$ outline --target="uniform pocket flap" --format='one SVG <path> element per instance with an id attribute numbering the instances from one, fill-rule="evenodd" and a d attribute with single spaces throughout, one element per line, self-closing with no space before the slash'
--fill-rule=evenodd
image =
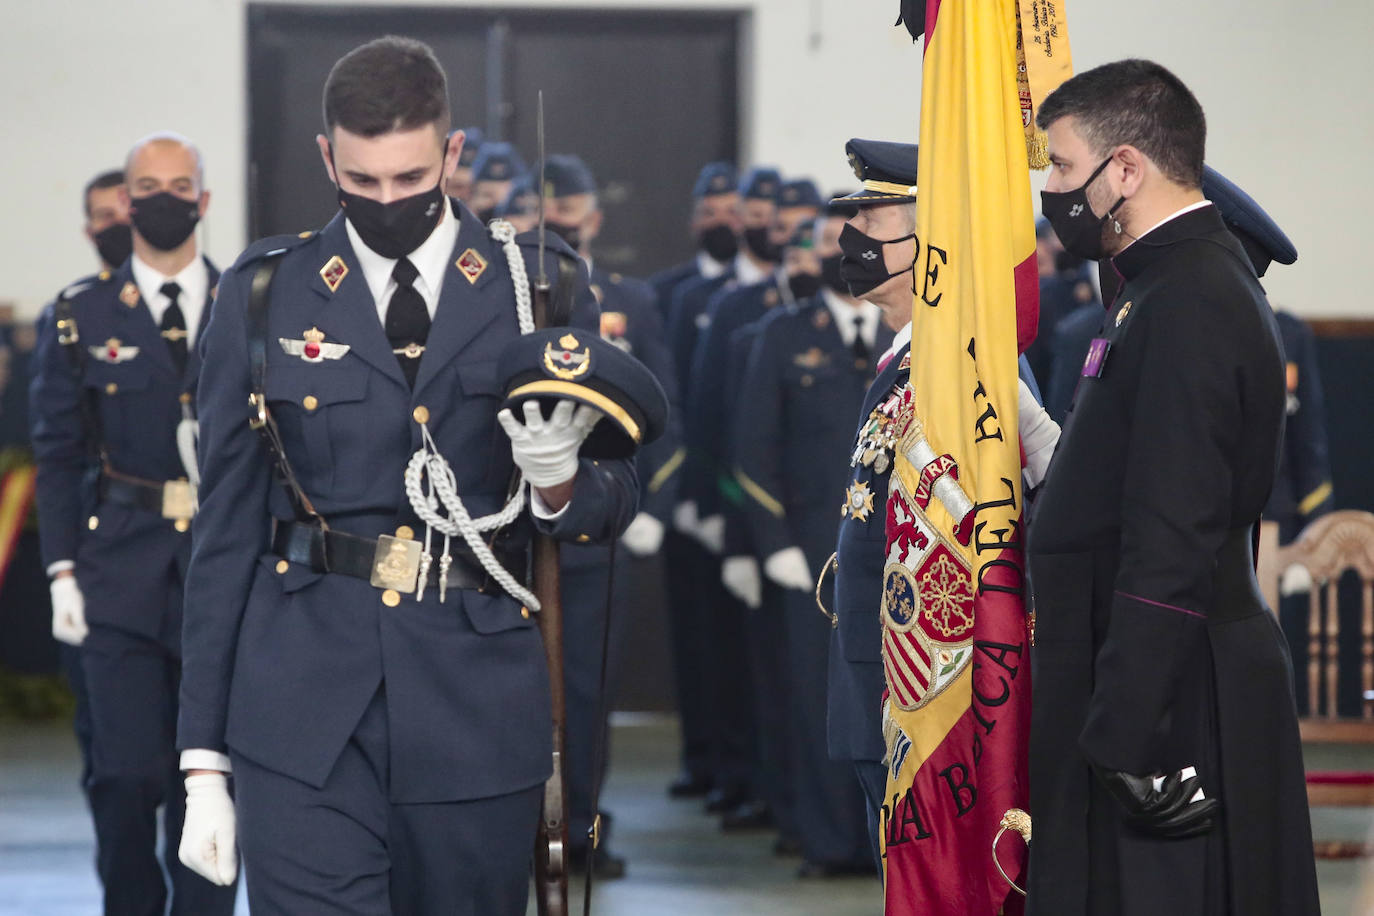
<path id="1" fill-rule="evenodd" d="M 462 392 L 466 395 L 479 395 L 500 396 L 502 392 L 498 383 L 496 361 L 487 361 L 461 365 L 457 368 Z"/>
<path id="2" fill-rule="evenodd" d="M 280 584 L 283 594 L 288 594 L 301 590 L 322 578 L 324 574 L 313 570 L 306 566 L 288 561 L 274 554 L 261 555 L 258 562 L 268 574 Z"/>
<path id="3" fill-rule="evenodd" d="M 140 391 L 146 389 L 151 383 L 151 368 L 145 363 L 134 364 L 126 363 L 110 365 L 88 361 L 83 376 L 84 385 L 110 395 L 125 391 Z"/>
<path id="4" fill-rule="evenodd" d="M 484 594 L 475 590 L 464 590 L 462 598 L 463 607 L 474 630 L 480 634 L 486 635 L 519 628 L 527 628 L 534 625 L 534 613 L 526 614 L 522 613 L 522 605 L 514 598 L 503 593 Z"/>
<path id="5" fill-rule="evenodd" d="M 366 397 L 369 372 L 359 371 L 355 368 L 318 365 L 270 366 L 266 376 L 266 392 L 268 400 L 293 402 L 311 411 L 317 407 L 340 403 L 361 401 Z"/>

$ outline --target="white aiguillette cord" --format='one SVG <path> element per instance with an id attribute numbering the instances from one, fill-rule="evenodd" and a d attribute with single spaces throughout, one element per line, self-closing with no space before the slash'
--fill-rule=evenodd
<path id="1" fill-rule="evenodd" d="M 416 600 L 422 600 L 426 580 L 433 561 L 430 550 L 433 531 L 437 531 L 445 535 L 445 548 L 440 560 L 440 601 L 444 601 L 447 585 L 447 574 L 452 562 L 449 547 L 450 537 L 461 537 L 487 573 L 509 594 L 536 612 L 540 609 L 539 601 L 497 559 L 482 537 L 481 532 L 497 529 L 514 522 L 525 509 L 526 489 L 523 479 L 518 480 L 514 492 L 499 512 L 473 520 L 457 491 L 456 478 L 449 463 L 439 451 L 426 422 L 421 424 L 422 444 L 409 461 L 405 473 L 405 489 L 412 508 L 427 528 Z M 513 282 L 520 334 L 529 334 L 535 330 L 530 291 L 523 256 L 515 240 L 515 228 L 506 220 L 494 220 L 488 225 L 491 236 L 502 244 Z"/>

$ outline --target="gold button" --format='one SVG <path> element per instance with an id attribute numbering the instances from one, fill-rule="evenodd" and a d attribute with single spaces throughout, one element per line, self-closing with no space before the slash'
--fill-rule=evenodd
<path id="1" fill-rule="evenodd" d="M 298 234 L 298 238 L 303 239 L 308 239 L 313 235 L 313 231 L 303 231 Z"/>
<path id="2" fill-rule="evenodd" d="M 88 520 L 88 529 L 93 531 L 97 529 L 99 524 L 99 520 L 97 516 L 91 516 Z"/>
<path id="3" fill-rule="evenodd" d="M 290 564 L 287 560 L 281 559 L 276 563 L 275 569 L 278 574 L 285 574 L 289 569 Z"/>
<path id="4" fill-rule="evenodd" d="M 105 385 L 105 390 L 106 394 L 110 395 L 114 395 L 118 390 L 118 385 L 112 382 Z"/>
<path id="5" fill-rule="evenodd" d="M 185 404 L 190 404 L 192 399 L 191 393 L 187 392 L 183 392 L 179 397 L 180 403 Z"/>
<path id="6" fill-rule="evenodd" d="M 190 521 L 183 519 L 177 519 L 174 523 L 174 527 L 177 532 L 184 533 L 188 531 L 190 527 Z"/>
<path id="7" fill-rule="evenodd" d="M 586 534 L 579 534 L 576 539 L 578 543 L 586 543 L 591 540 L 590 536 Z"/>
<path id="8" fill-rule="evenodd" d="M 395 608 L 401 603 L 401 596 L 396 590 L 388 589 L 382 593 L 382 603 L 388 607 Z"/>
<path id="9" fill-rule="evenodd" d="M 415 408 L 412 415 L 416 423 L 423 424 L 429 423 L 430 413 L 427 407 L 422 405 Z"/>
<path id="10" fill-rule="evenodd" d="M 314 395 L 307 395 L 303 400 L 303 406 L 309 411 L 313 411 L 317 409 L 319 401 Z"/>
<path id="11" fill-rule="evenodd" d="M 404 524 L 396 529 L 395 536 L 396 537 L 403 540 L 414 540 L 415 534 L 412 528 Z"/>
<path id="12" fill-rule="evenodd" d="M 522 618 L 526 619 L 530 619 L 530 611 L 528 607 L 522 606 L 521 610 L 521 614 Z"/>

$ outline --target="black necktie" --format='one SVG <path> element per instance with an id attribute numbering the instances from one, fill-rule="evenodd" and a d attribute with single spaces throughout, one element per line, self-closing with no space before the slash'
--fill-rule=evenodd
<path id="1" fill-rule="evenodd" d="M 397 285 L 388 305 L 385 323 L 385 332 L 409 384 L 413 388 L 431 323 L 429 311 L 423 298 L 413 285 L 418 273 L 417 268 L 404 256 L 396 262 L 392 276 Z"/>
<path id="2" fill-rule="evenodd" d="M 160 325 L 161 333 L 166 342 L 175 368 L 178 373 L 185 372 L 188 356 L 188 336 L 185 317 L 179 305 L 178 300 L 182 290 L 178 283 L 169 281 L 160 286 L 160 293 L 168 298 L 169 303 L 163 313 Z"/>
<path id="3" fill-rule="evenodd" d="M 854 336 L 851 347 L 857 365 L 862 364 L 861 368 L 866 368 L 870 355 L 870 349 L 864 339 L 863 333 L 865 322 L 863 316 L 854 317 Z"/>

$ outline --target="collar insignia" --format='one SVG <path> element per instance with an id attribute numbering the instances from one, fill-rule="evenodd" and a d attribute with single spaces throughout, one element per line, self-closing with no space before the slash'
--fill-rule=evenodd
<path id="1" fill-rule="evenodd" d="M 770 308 L 777 305 L 780 300 L 780 294 L 776 288 L 769 288 L 764 292 L 763 303 L 766 308 Z"/>
<path id="2" fill-rule="evenodd" d="M 828 308 L 822 308 L 815 311 L 812 321 L 814 327 L 822 330 L 828 327 L 831 322 L 831 316 Z"/>
<path id="3" fill-rule="evenodd" d="M 298 357 L 309 363 L 319 363 L 325 360 L 338 360 L 350 350 L 350 345 L 325 342 L 325 333 L 313 327 L 303 333 L 303 339 L 297 340 L 279 337 L 279 342 L 284 351 L 289 355 Z"/>
<path id="4" fill-rule="evenodd" d="M 603 339 L 611 340 L 625 336 L 628 323 L 625 313 L 613 311 L 602 311 L 600 318 L 600 333 Z"/>
<path id="5" fill-rule="evenodd" d="M 331 293 L 334 293 L 349 272 L 349 268 L 340 256 L 334 254 L 320 270 L 319 274 Z"/>
<path id="6" fill-rule="evenodd" d="M 472 248 L 467 248 L 455 263 L 457 267 L 471 284 L 475 284 L 487 267 L 487 260 Z"/>
<path id="7" fill-rule="evenodd" d="M 129 308 L 135 308 L 139 304 L 140 298 L 140 294 L 136 285 L 131 281 L 125 283 L 118 296 L 119 300 Z"/>

